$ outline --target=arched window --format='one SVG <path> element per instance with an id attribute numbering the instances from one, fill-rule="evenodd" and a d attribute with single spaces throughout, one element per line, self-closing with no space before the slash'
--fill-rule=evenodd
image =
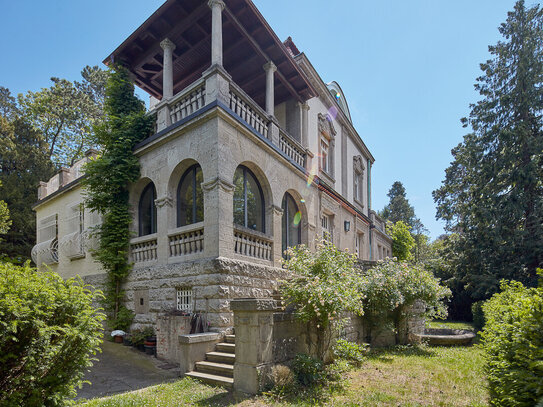
<path id="1" fill-rule="evenodd" d="M 285 193 L 282 203 L 283 214 L 282 219 L 282 248 L 283 252 L 289 247 L 293 247 L 299 245 L 301 242 L 301 213 L 298 208 L 294 199 L 289 193 Z"/>
<path id="2" fill-rule="evenodd" d="M 204 219 L 204 213 L 203 194 L 201 186 L 203 179 L 203 173 L 199 164 L 195 164 L 188 169 L 183 175 L 180 181 L 177 192 L 177 226 L 180 227 L 203 221 Z"/>
<path id="3" fill-rule="evenodd" d="M 254 174 L 247 168 L 243 166 L 239 166 L 235 171 L 234 180 L 234 194 L 233 205 L 234 223 L 241 226 L 265 233 L 264 200 L 262 190 Z"/>
<path id="4" fill-rule="evenodd" d="M 146 186 L 141 195 L 139 203 L 138 219 L 139 221 L 139 236 L 143 236 L 151 234 L 156 233 L 157 229 L 156 212 L 155 199 L 156 201 L 156 191 L 153 183 Z"/>

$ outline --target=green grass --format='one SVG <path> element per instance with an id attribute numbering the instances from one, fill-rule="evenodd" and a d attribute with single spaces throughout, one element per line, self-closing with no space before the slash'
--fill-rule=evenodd
<path id="1" fill-rule="evenodd" d="M 468 330 L 475 331 L 473 324 L 469 322 L 459 321 L 432 320 L 427 322 L 426 325 L 429 328 L 439 329 L 448 328 L 453 329 Z"/>
<path id="2" fill-rule="evenodd" d="M 315 405 L 338 406 L 400 406 L 404 407 L 425 406 L 470 406 L 474 407 L 487 405 L 488 397 L 482 370 L 483 360 L 482 351 L 478 346 L 466 347 L 445 347 L 405 346 L 393 348 L 372 350 L 362 367 L 346 373 L 345 388 L 333 391 L 307 391 L 279 400 L 266 395 L 250 398 L 241 398 L 218 387 L 207 386 L 193 380 L 186 378 L 170 384 L 165 384 L 115 396 L 88 401 L 84 406 L 93 407 L 188 406 L 234 406 L 238 407 L 271 406 L 311 406 Z"/>

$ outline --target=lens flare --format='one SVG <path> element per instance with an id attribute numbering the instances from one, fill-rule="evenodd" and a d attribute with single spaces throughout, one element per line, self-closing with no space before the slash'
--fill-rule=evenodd
<path id="1" fill-rule="evenodd" d="M 301 203 L 305 203 L 305 199 L 302 198 L 300 201 Z"/>
<path id="2" fill-rule="evenodd" d="M 294 226 L 298 226 L 300 224 L 302 215 L 300 211 L 298 211 L 295 215 L 293 221 Z"/>
<path id="3" fill-rule="evenodd" d="M 333 106 L 328 110 L 328 114 L 331 120 L 334 121 L 336 119 L 338 112 L 337 108 L 334 106 Z"/>
<path id="4" fill-rule="evenodd" d="M 340 93 L 338 92 L 337 91 L 335 96 L 338 101 L 341 97 Z"/>

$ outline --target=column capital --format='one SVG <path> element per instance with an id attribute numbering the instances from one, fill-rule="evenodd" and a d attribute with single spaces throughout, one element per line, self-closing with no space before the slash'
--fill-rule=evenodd
<path id="1" fill-rule="evenodd" d="M 176 46 L 170 39 L 166 38 L 164 40 L 160 42 L 160 45 L 163 50 L 164 50 L 168 49 L 173 51 L 176 47 Z"/>
<path id="2" fill-rule="evenodd" d="M 310 109 L 310 107 L 307 102 L 302 102 L 304 103 L 300 103 L 303 110 L 309 111 Z"/>
<path id="3" fill-rule="evenodd" d="M 264 63 L 263 68 L 266 72 L 271 71 L 271 72 L 275 72 L 277 71 L 277 67 L 270 59 L 265 65 Z"/>
<path id="4" fill-rule="evenodd" d="M 223 0 L 210 0 L 208 1 L 208 5 L 211 9 L 212 8 L 216 6 L 218 6 L 221 8 L 221 12 L 225 7 L 225 4 Z"/>

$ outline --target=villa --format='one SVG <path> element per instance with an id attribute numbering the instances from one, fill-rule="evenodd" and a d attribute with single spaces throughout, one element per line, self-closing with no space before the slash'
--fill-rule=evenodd
<path id="1" fill-rule="evenodd" d="M 136 85 L 150 94 L 149 114 L 156 118 L 156 131 L 133 150 L 141 165 L 141 179 L 130 186 L 133 221 L 130 255 L 134 268 L 126 284 L 127 306 L 136 313 L 134 324 L 156 324 L 159 316 L 172 310 L 205 313 L 213 332 L 224 332 L 234 326 L 231 299 L 272 296 L 284 274 L 281 261 L 285 248 L 302 244 L 314 247 L 317 238 L 329 239 L 340 249 L 347 249 L 363 260 L 378 260 L 391 256 L 391 238 L 385 234 L 384 223 L 371 208 L 371 177 L 374 158 L 353 124 L 346 98 L 338 82 L 325 82 L 291 38 L 282 43 L 251 0 L 168 0 L 104 60 L 104 64 L 121 63 L 128 68 Z M 71 168 L 64 168 L 50 180 L 41 183 L 35 208 L 37 219 L 37 243 L 32 252 L 34 263 L 50 267 L 65 278 L 77 275 L 98 286 L 106 275 L 90 253 L 95 243 L 88 232 L 100 222 L 100 216 L 84 208 L 84 192 L 80 185 L 85 163 L 99 153 L 92 150 Z"/>

